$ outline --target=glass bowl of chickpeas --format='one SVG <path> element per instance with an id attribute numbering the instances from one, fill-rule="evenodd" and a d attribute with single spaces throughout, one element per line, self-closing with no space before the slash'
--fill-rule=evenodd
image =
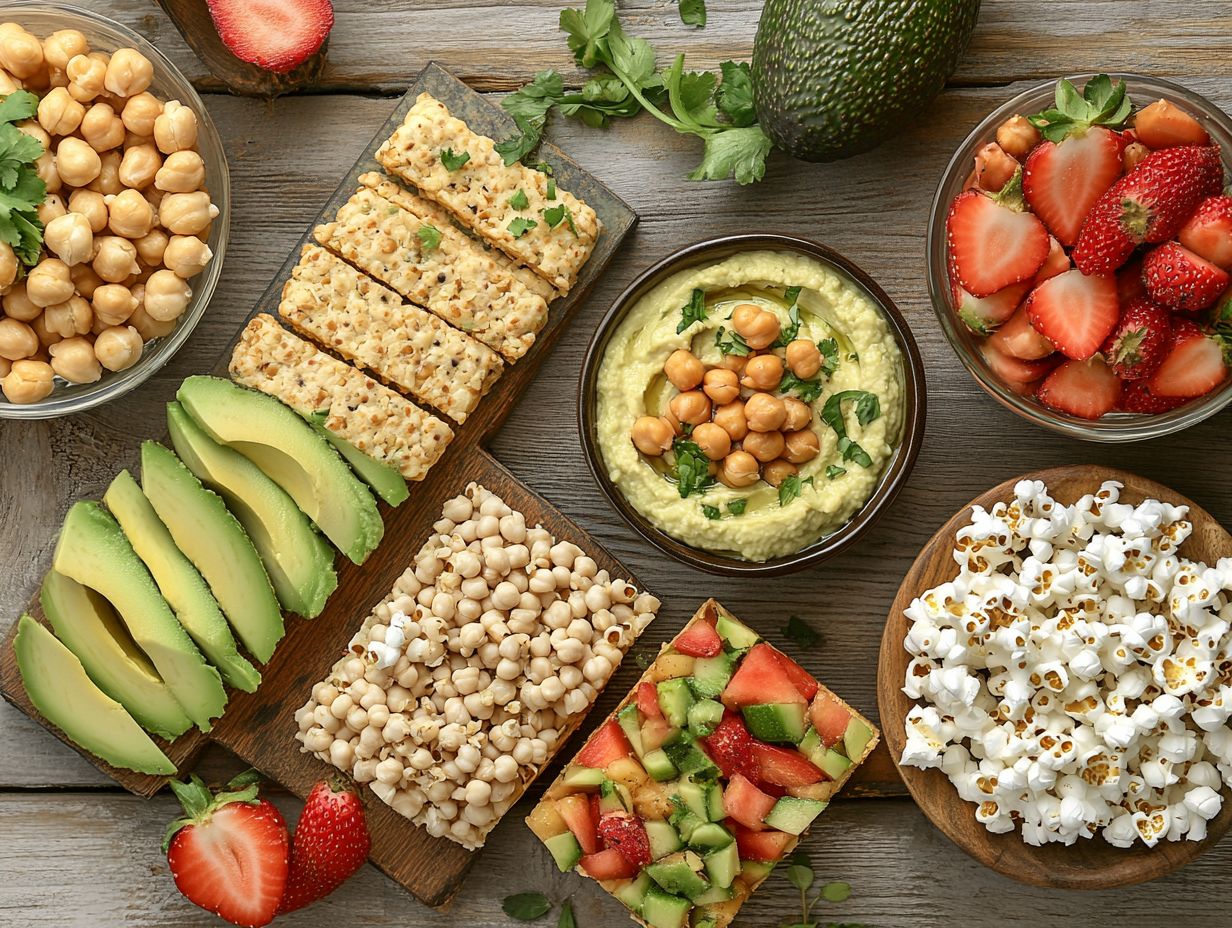
<path id="1" fill-rule="evenodd" d="M 15 2 L 0 11 L 0 97 L 26 90 L 38 97 L 36 113 L 15 127 L 40 142 L 45 150 L 34 166 L 47 191 L 38 209 L 43 244 L 34 264 L 24 264 L 7 244 L 0 243 L 0 418 L 28 419 L 51 418 L 87 410 L 121 396 L 151 377 L 179 350 L 201 318 L 219 279 L 228 235 L 230 178 L 222 143 L 202 101 L 185 76 L 149 42 L 125 26 L 90 11 L 65 4 Z"/>

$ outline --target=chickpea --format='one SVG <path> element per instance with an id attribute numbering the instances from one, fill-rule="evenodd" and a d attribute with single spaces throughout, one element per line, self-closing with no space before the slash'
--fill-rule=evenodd
<path id="1" fill-rule="evenodd" d="M 785 434 L 785 449 L 783 457 L 793 463 L 800 464 L 805 463 L 817 457 L 820 451 L 820 443 L 816 432 L 810 428 L 799 430 Z"/>
<path id="2" fill-rule="evenodd" d="M 778 338 L 781 328 L 778 318 L 771 312 L 751 303 L 736 306 L 732 318 L 732 324 L 737 333 L 742 336 L 749 347 L 758 350 L 767 348 Z"/>
<path id="3" fill-rule="evenodd" d="M 705 372 L 703 380 L 703 391 L 715 404 L 722 405 L 735 400 L 739 395 L 740 390 L 738 377 L 735 372 L 720 368 L 713 368 Z"/>
<path id="4" fill-rule="evenodd" d="M 764 465 L 762 472 L 763 479 L 775 487 L 780 486 L 785 479 L 798 473 L 798 468 L 793 464 L 783 459 L 778 459 Z"/>
<path id="5" fill-rule="evenodd" d="M 173 236 L 169 242 L 164 252 L 163 264 L 185 280 L 191 278 L 202 272 L 213 257 L 213 253 L 207 244 L 200 239 L 192 236 Z"/>
<path id="6" fill-rule="evenodd" d="M 139 273 L 141 269 L 136 260 L 137 254 L 135 246 L 127 239 L 117 236 L 98 236 L 96 240 L 95 256 L 91 266 L 103 281 L 111 283 L 120 283 L 132 276 Z"/>
<path id="7" fill-rule="evenodd" d="M 775 431 L 781 428 L 786 418 L 786 409 L 782 400 L 767 393 L 756 393 L 745 403 L 745 413 L 749 429 L 753 431 L 766 432 Z"/>
<path id="8" fill-rule="evenodd" d="M 163 112 L 163 103 L 147 91 L 130 96 L 121 112 L 121 118 L 127 130 L 139 136 L 153 138 L 155 120 Z"/>
<path id="9" fill-rule="evenodd" d="M 59 136 L 67 136 L 76 132 L 81 123 L 85 113 L 84 106 L 72 98 L 65 88 L 58 87 L 51 90 L 38 104 L 38 122 L 47 133 Z"/>
<path id="10" fill-rule="evenodd" d="M 165 322 L 155 320 L 146 313 L 144 306 L 144 284 L 133 288 L 134 295 L 138 300 L 138 306 L 128 321 L 129 325 L 137 329 L 143 340 L 148 341 L 170 334 L 176 327 L 175 321 Z"/>
<path id="11" fill-rule="evenodd" d="M 748 355 L 729 354 L 721 357 L 718 366 L 719 368 L 735 372 L 738 376 L 742 375 L 748 360 Z"/>
<path id="12" fill-rule="evenodd" d="M 669 381 L 681 392 L 689 391 L 701 384 L 705 373 L 705 366 L 691 352 L 685 349 L 677 349 L 669 356 L 664 365 L 663 370 Z"/>
<path id="13" fill-rule="evenodd" d="M 196 151 L 177 151 L 167 156 L 156 175 L 154 183 L 157 189 L 171 193 L 189 193 L 201 189 L 205 180 L 205 172 L 204 161 Z"/>
<path id="14" fill-rule="evenodd" d="M 162 160 L 152 143 L 125 148 L 118 171 L 119 180 L 124 186 L 137 192 L 152 185 L 155 177 L 162 165 Z"/>
<path id="15" fill-rule="evenodd" d="M 7 292 L 14 283 L 18 272 L 18 262 L 14 250 L 6 243 L 0 241 L 0 293 Z"/>
<path id="16" fill-rule="evenodd" d="M 198 130 L 197 117 L 193 111 L 176 100 L 171 100 L 164 104 L 162 113 L 156 118 L 154 126 L 154 137 L 159 149 L 165 154 L 194 148 L 197 142 Z"/>
<path id="17" fill-rule="evenodd" d="M 723 459 L 718 471 L 718 479 L 727 486 L 734 489 L 750 486 L 759 479 L 759 466 L 757 460 L 750 454 L 744 451 L 733 451 Z"/>
<path id="18" fill-rule="evenodd" d="M 1135 141 L 1126 146 L 1122 154 L 1123 168 L 1126 173 L 1133 170 L 1137 165 L 1151 153 L 1151 150 L 1141 142 Z"/>
<path id="19" fill-rule="evenodd" d="M 20 360 L 13 362 L 10 371 L 0 384 L 0 388 L 9 401 L 16 404 L 28 404 L 38 402 L 50 395 L 54 388 L 54 372 L 49 364 L 41 361 Z"/>
<path id="20" fill-rule="evenodd" d="M 782 429 L 787 432 L 800 430 L 808 426 L 812 419 L 812 410 L 807 404 L 793 397 L 788 397 L 783 399 L 786 415 Z"/>
<path id="21" fill-rule="evenodd" d="M 751 431 L 742 442 L 742 448 L 758 460 L 764 463 L 772 461 L 783 455 L 785 444 L 782 433 L 778 431 L 769 431 L 763 432 Z"/>
<path id="22" fill-rule="evenodd" d="M 100 364 L 109 371 L 122 371 L 132 366 L 140 359 L 143 349 L 142 336 L 136 328 L 131 326 L 113 326 L 105 329 L 98 334 L 93 346 L 94 352 Z"/>
<path id="23" fill-rule="evenodd" d="M 122 155 L 117 151 L 113 150 L 102 154 L 99 175 L 87 186 L 91 190 L 106 195 L 118 195 L 124 188 L 119 179 L 118 173 Z"/>
<path id="24" fill-rule="evenodd" d="M 45 62 L 51 67 L 63 71 L 67 68 L 68 62 L 78 55 L 86 55 L 89 50 L 88 41 L 83 33 L 74 29 L 67 29 L 54 32 L 43 41 L 43 54 Z"/>
<path id="25" fill-rule="evenodd" d="M 820 351 L 815 343 L 806 339 L 795 339 L 786 346 L 786 359 L 787 365 L 796 376 L 802 379 L 809 379 L 816 375 L 821 368 L 822 362 Z"/>
<path id="26" fill-rule="evenodd" d="M 91 302 L 95 317 L 104 326 L 117 326 L 127 321 L 137 307 L 137 301 L 129 288 L 119 284 L 105 284 L 94 289 Z"/>
<path id="27" fill-rule="evenodd" d="M 146 313 L 157 321 L 169 322 L 179 318 L 186 309 L 192 294 L 191 289 L 186 282 L 169 270 L 163 269 L 153 273 L 145 283 L 145 296 L 144 305 Z"/>
<path id="28" fill-rule="evenodd" d="M 42 45 L 36 37 L 18 25 L 11 23 L 6 23 L 0 35 L 0 66 L 16 78 L 23 80 L 35 77 L 44 66 L 44 57 Z"/>
<path id="29" fill-rule="evenodd" d="M 713 422 L 723 428 L 734 442 L 743 440 L 748 433 L 748 427 L 745 412 L 745 404 L 738 399 L 729 403 L 721 405 L 714 413 Z"/>
<path id="30" fill-rule="evenodd" d="M 169 242 L 169 238 L 164 230 L 156 227 L 144 236 L 134 241 L 140 261 L 148 266 L 153 267 L 163 264 L 165 251 Z"/>
<path id="31" fill-rule="evenodd" d="M 694 425 L 700 424 L 709 420 L 711 413 L 711 403 L 703 392 L 695 390 L 677 394 L 669 403 L 669 408 L 678 421 Z"/>
<path id="32" fill-rule="evenodd" d="M 66 215 L 67 210 L 63 200 L 58 194 L 48 194 L 37 209 L 38 217 L 45 227 L 56 219 Z"/>
<path id="33" fill-rule="evenodd" d="M 123 122 L 108 103 L 96 102 L 85 114 L 81 122 L 80 132 L 85 141 L 100 153 L 116 148 L 123 144 L 126 132 Z"/>
<path id="34" fill-rule="evenodd" d="M 55 155 L 49 151 L 45 151 L 35 162 L 36 172 L 45 185 L 46 191 L 50 194 L 58 193 L 63 187 L 63 182 L 58 167 Z"/>
<path id="35" fill-rule="evenodd" d="M 68 206 L 69 212 L 81 214 L 87 219 L 92 233 L 96 234 L 101 232 L 106 228 L 109 216 L 107 205 L 102 194 L 91 190 L 80 189 L 75 191 L 70 195 Z"/>
<path id="36" fill-rule="evenodd" d="M 87 299 L 92 299 L 96 289 L 104 283 L 94 271 L 90 264 L 79 264 L 70 269 L 71 277 L 78 294 Z"/>
<path id="37" fill-rule="evenodd" d="M 42 317 L 47 330 L 63 339 L 67 339 L 90 332 L 93 325 L 93 311 L 89 303 L 81 296 L 75 294 L 66 301 L 46 308 Z"/>
<path id="38" fill-rule="evenodd" d="M 741 382 L 743 386 L 755 390 L 772 391 L 777 389 L 783 377 L 783 362 L 776 354 L 765 354 L 752 357 L 747 363 L 744 375 Z"/>
<path id="39" fill-rule="evenodd" d="M 652 416 L 642 416 L 635 421 L 631 431 L 631 438 L 634 444 L 641 453 L 654 457 L 661 455 L 671 447 L 674 435 L 671 425 L 661 418 Z"/>
<path id="40" fill-rule="evenodd" d="M 72 187 L 83 187 L 94 181 L 100 174 L 102 163 L 98 152 L 83 140 L 73 137 L 61 139 L 57 147 L 55 166 L 61 180 Z"/>
<path id="41" fill-rule="evenodd" d="M 94 100 L 105 88 L 105 79 L 107 64 L 90 55 L 79 54 L 70 59 L 65 68 L 69 82 L 67 90 L 74 99 L 83 104 Z"/>
<path id="42" fill-rule="evenodd" d="M 74 212 L 68 212 L 46 223 L 44 234 L 44 245 L 70 267 L 90 260 L 93 252 L 93 233 L 89 221 L 84 215 Z"/>
<path id="43" fill-rule="evenodd" d="M 10 318 L 30 323 L 42 315 L 42 308 L 29 300 L 26 290 L 26 280 L 15 282 L 0 301 L 6 316 Z"/>
<path id="44" fill-rule="evenodd" d="M 64 302 L 73 295 L 74 289 L 67 264 L 58 259 L 45 258 L 29 272 L 26 283 L 27 296 L 36 305 L 45 307 Z"/>
<path id="45" fill-rule="evenodd" d="M 40 344 L 41 348 L 45 350 L 62 339 L 62 336 L 48 328 L 46 313 L 40 313 L 39 316 L 30 322 L 31 327 L 35 332 Z"/>
<path id="46" fill-rule="evenodd" d="M 112 232 L 129 239 L 138 239 L 148 234 L 154 222 L 155 215 L 153 209 L 140 192 L 134 189 L 126 189 L 112 199 L 108 205 L 109 211 L 109 227 Z"/>
<path id="47" fill-rule="evenodd" d="M 7 95 L 18 91 L 22 89 L 19 83 L 15 79 L 0 67 L 0 95 Z"/>
<path id="48" fill-rule="evenodd" d="M 167 194 L 153 186 L 150 186 L 141 191 L 144 196 L 156 213 L 161 209 L 161 203 Z M 206 231 L 199 233 L 203 238 L 208 238 L 208 225 Z"/>
<path id="49" fill-rule="evenodd" d="M 153 73 L 153 64 L 142 54 L 133 48 L 122 48 L 113 53 L 105 74 L 104 85 L 106 90 L 118 97 L 129 97 L 146 91 L 152 81 Z"/>
<path id="50" fill-rule="evenodd" d="M 706 422 L 697 426 L 693 431 L 691 437 L 710 460 L 716 461 L 721 460 L 727 456 L 731 449 L 731 439 L 727 432 L 720 426 L 712 422 Z"/>
<path id="51" fill-rule="evenodd" d="M 218 209 L 210 200 L 209 194 L 203 191 L 189 193 L 179 193 L 169 194 L 163 198 L 159 208 L 159 220 L 161 225 L 173 234 L 196 235 L 204 233 L 213 219 L 218 216 Z"/>
<path id="52" fill-rule="evenodd" d="M 1020 161 L 1024 159 L 1033 147 L 1041 141 L 1041 134 L 1023 115 L 1014 115 L 1005 121 L 998 129 L 996 135 L 996 142 L 1010 156 Z"/>
<path id="53" fill-rule="evenodd" d="M 72 337 L 64 340 L 50 347 L 51 365 L 54 372 L 63 379 L 73 383 L 93 383 L 101 378 L 102 370 L 91 342 L 83 337 Z"/>
<path id="54" fill-rule="evenodd" d="M 10 361 L 14 361 L 30 357 L 37 353 L 40 347 L 38 338 L 33 329 L 26 323 L 13 318 L 0 319 L 0 357 Z"/>

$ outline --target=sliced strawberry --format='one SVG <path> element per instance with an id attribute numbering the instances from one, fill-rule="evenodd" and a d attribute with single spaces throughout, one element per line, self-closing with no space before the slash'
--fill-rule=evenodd
<path id="1" fill-rule="evenodd" d="M 1050 250 L 1047 258 L 1033 280 L 1033 287 L 1050 278 L 1058 275 L 1071 268 L 1071 261 L 1065 249 L 1054 236 L 1050 241 Z"/>
<path id="2" fill-rule="evenodd" d="M 1047 375 L 1056 365 L 1056 353 L 1044 359 L 1033 361 L 1022 360 L 1005 354 L 992 344 L 991 339 L 979 347 L 981 355 L 995 376 L 1016 392 L 1021 394 L 1035 392 L 1028 387 Z"/>
<path id="3" fill-rule="evenodd" d="M 655 684 L 647 681 L 639 684 L 636 696 L 637 707 L 643 719 L 662 718 L 662 710 L 658 703 L 657 690 Z"/>
<path id="4" fill-rule="evenodd" d="M 1229 371 L 1221 341 L 1205 334 L 1194 324 L 1186 320 L 1177 320 L 1174 325 L 1174 347 L 1149 382 L 1151 392 L 1161 397 L 1196 398 L 1208 393 L 1226 381 Z"/>
<path id="5" fill-rule="evenodd" d="M 823 772 L 795 749 L 770 745 L 754 741 L 752 750 L 757 761 L 759 773 L 757 782 L 772 784 L 783 787 L 802 786 L 821 781 L 825 776 Z"/>
<path id="6" fill-rule="evenodd" d="M 759 832 L 747 829 L 731 821 L 731 827 L 735 834 L 739 855 L 742 860 L 773 862 L 782 859 L 796 838 L 785 832 L 768 830 Z"/>
<path id="7" fill-rule="evenodd" d="M 1159 396 L 1151 391 L 1148 381 L 1128 381 L 1124 386 L 1118 408 L 1127 412 L 1142 414 L 1159 414 L 1180 406 L 1188 401 L 1184 398 Z"/>
<path id="8" fill-rule="evenodd" d="M 975 297 L 955 282 L 952 289 L 952 294 L 957 313 L 962 322 L 973 332 L 978 335 L 988 335 L 992 333 L 1014 313 L 1031 287 L 1030 280 L 1009 286 L 986 297 Z"/>
<path id="9" fill-rule="evenodd" d="M 555 804 L 556 810 L 574 835 L 584 854 L 592 854 L 598 851 L 600 846 L 597 824 L 587 795 L 583 793 L 575 793 L 556 799 Z"/>
<path id="10" fill-rule="evenodd" d="M 819 687 L 817 680 L 795 661 L 782 652 L 776 649 L 772 649 L 781 667 L 805 701 L 812 699 Z"/>
<path id="11" fill-rule="evenodd" d="M 998 351 L 1020 360 L 1033 361 L 1047 357 L 1056 351 L 1056 347 L 1032 326 L 1025 306 L 1017 311 L 1008 321 L 989 338 L 988 343 Z"/>
<path id="12" fill-rule="evenodd" d="M 671 725 L 660 715 L 643 719 L 640 729 L 643 751 L 653 751 L 663 746 L 678 730 Z"/>
<path id="13" fill-rule="evenodd" d="M 722 720 L 711 735 L 701 739 L 705 752 L 729 779 L 737 775 L 741 775 L 750 780 L 757 781 L 759 769 L 752 752 L 753 740 L 739 715 L 731 712 L 725 712 Z"/>
<path id="14" fill-rule="evenodd" d="M 599 821 L 598 830 L 606 847 L 616 849 L 632 865 L 640 869 L 652 861 L 646 830 L 640 819 L 626 812 L 614 812 L 603 815 Z"/>
<path id="15" fill-rule="evenodd" d="M 801 695 L 779 661 L 775 650 L 769 644 L 761 643 L 754 646 L 743 659 L 721 695 L 721 700 L 726 707 L 734 709 L 750 705 L 769 703 L 803 703 L 807 700 Z"/>
<path id="16" fill-rule="evenodd" d="M 830 748 L 842 739 L 853 716 L 851 712 L 830 694 L 824 692 L 815 699 L 810 708 L 810 716 L 812 724 L 826 748 Z"/>
<path id="17" fill-rule="evenodd" d="M 1121 306 L 1127 306 L 1136 299 L 1143 298 L 1148 298 L 1145 286 L 1142 279 L 1142 261 L 1138 259 L 1130 262 L 1119 269 L 1116 275 L 1118 301 Z"/>
<path id="18" fill-rule="evenodd" d="M 1227 272 L 1177 243 L 1169 241 L 1148 254 L 1143 263 L 1143 280 L 1148 293 L 1154 301 L 1177 311 L 1190 312 L 1201 310 L 1211 306 L 1228 287 L 1230 278 Z"/>
<path id="19" fill-rule="evenodd" d="M 1179 232 L 1178 237 L 1179 243 L 1204 259 L 1226 271 L 1232 271 L 1232 196 L 1214 196 L 1203 200 Z"/>
<path id="20" fill-rule="evenodd" d="M 1187 145 L 1204 146 L 1209 144 L 1211 138 L 1194 117 L 1171 102 L 1162 99 L 1142 108 L 1134 118 L 1134 129 L 1137 139 L 1149 148 L 1156 149 Z"/>
<path id="21" fill-rule="evenodd" d="M 1114 278 L 1087 276 L 1075 268 L 1046 281 L 1033 291 L 1026 304 L 1029 319 L 1033 327 L 1052 342 L 1065 356 L 1079 360 L 1089 358 L 1098 350 L 1117 323 L 1119 310 Z"/>
<path id="22" fill-rule="evenodd" d="M 985 297 L 1012 285 L 1033 278 L 1048 257 L 1049 243 L 1047 231 L 1037 218 L 1029 213 L 1020 211 L 979 191 L 971 190 L 960 194 L 953 203 L 947 221 L 947 239 L 957 278 L 962 287 L 975 296 Z"/>
<path id="23" fill-rule="evenodd" d="M 1078 135 L 1069 136 L 1060 142 L 1044 141 L 1033 150 L 1024 166 L 1023 191 L 1027 203 L 1048 229 L 1064 246 L 1071 246 L 1077 241 L 1080 229 L 1088 212 L 1121 174 L 1122 164 L 1120 144 L 1115 132 L 1097 125 Z"/>
<path id="24" fill-rule="evenodd" d="M 761 790 L 743 775 L 737 774 L 729 780 L 723 791 L 723 804 L 726 815 L 752 830 L 759 831 L 765 828 L 763 821 L 773 808 L 776 802 L 775 798 Z"/>
<path id="25" fill-rule="evenodd" d="M 1085 360 L 1072 360 L 1064 362 L 1045 379 L 1038 392 L 1039 399 L 1048 406 L 1063 412 L 1086 419 L 1097 419 L 1116 408 L 1122 386 L 1120 381 L 1101 357 L 1095 356 Z"/>
<path id="26" fill-rule="evenodd" d="M 621 879 L 630 879 L 636 877 L 639 872 L 639 868 L 633 864 L 617 848 L 610 848 L 581 857 L 579 864 L 584 873 L 596 880 L 601 881 Z"/>
<path id="27" fill-rule="evenodd" d="M 716 630 L 713 623 L 705 621 L 698 621 L 677 636 L 672 644 L 679 653 L 699 657 L 714 657 L 719 653 L 722 647 L 722 641 Z"/>
<path id="28" fill-rule="evenodd" d="M 1123 380 L 1139 380 L 1147 378 L 1157 369 L 1171 348 L 1173 339 L 1171 316 L 1166 309 L 1155 304 L 1147 296 L 1131 302 L 1125 309 L 1117 326 L 1103 347 L 1102 352 L 1114 373 Z"/>
<path id="29" fill-rule="evenodd" d="M 576 762 L 588 767 L 603 768 L 616 759 L 627 756 L 632 749 L 625 735 L 615 719 L 610 719 L 591 735 L 586 744 L 576 757 Z"/>
<path id="30" fill-rule="evenodd" d="M 238 58 L 269 71 L 289 72 L 320 50 L 334 24 L 334 10 L 329 0 L 207 0 L 207 5 L 217 31 L 224 44 Z"/>

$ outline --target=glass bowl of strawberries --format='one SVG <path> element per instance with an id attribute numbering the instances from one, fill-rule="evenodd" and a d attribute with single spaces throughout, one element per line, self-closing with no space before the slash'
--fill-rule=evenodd
<path id="1" fill-rule="evenodd" d="M 1041 84 L 1013 98 L 984 119 L 955 152 L 938 187 L 930 213 L 928 281 L 931 301 L 947 338 L 976 382 L 997 401 L 1028 420 L 1074 438 L 1111 442 L 1143 440 L 1181 430 L 1219 411 L 1232 400 L 1232 198 L 1223 194 L 1228 171 L 1222 153 L 1232 151 L 1232 120 L 1210 101 L 1170 81 L 1130 74 L 1100 74 Z"/>

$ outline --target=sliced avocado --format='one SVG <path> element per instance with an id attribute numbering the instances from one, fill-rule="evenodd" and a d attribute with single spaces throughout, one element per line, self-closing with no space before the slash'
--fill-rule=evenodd
<path id="1" fill-rule="evenodd" d="M 562 778 L 563 785 L 575 789 L 596 788 L 607 778 L 602 768 L 593 768 L 578 764 L 573 764 Z"/>
<path id="2" fill-rule="evenodd" d="M 733 649 L 738 651 L 747 650 L 760 641 L 760 636 L 746 625 L 721 610 L 716 617 L 716 630 L 721 638 Z"/>
<path id="3" fill-rule="evenodd" d="M 690 845 L 704 852 L 726 847 L 734 842 L 734 835 L 723 826 L 715 822 L 708 822 L 697 827 L 691 835 L 689 841 Z"/>
<path id="4" fill-rule="evenodd" d="M 827 806 L 828 802 L 789 796 L 783 796 L 777 800 L 774 806 L 764 820 L 769 827 L 797 836 L 803 833 L 811 823 Z"/>
<path id="5" fill-rule="evenodd" d="M 245 455 L 292 497 L 298 506 L 349 559 L 360 565 L 378 545 L 385 530 L 373 496 L 328 443 L 321 438 L 298 414 L 272 397 L 214 377 L 196 376 L 185 379 L 177 393 L 177 400 L 211 438 Z"/>
<path id="6" fill-rule="evenodd" d="M 678 772 L 676 767 L 664 750 L 660 748 L 646 753 L 642 758 L 642 763 L 650 777 L 659 783 L 676 778 Z"/>
<path id="7" fill-rule="evenodd" d="M 75 655 L 49 631 L 29 616 L 22 614 L 13 646 L 18 669 L 30 700 L 41 714 L 75 743 L 113 766 L 153 775 L 172 775 L 177 772 L 174 765 L 118 702 L 112 699 L 94 684 Z"/>
<path id="8" fill-rule="evenodd" d="M 147 656 L 191 720 L 204 732 L 211 728 L 211 720 L 221 715 L 228 699 L 218 672 L 208 665 L 163 598 L 150 575 L 121 531 L 119 524 L 95 501 L 79 501 L 68 510 L 53 556 L 53 569 L 100 593 L 115 608 L 135 642 Z"/>
<path id="9" fill-rule="evenodd" d="M 205 486 L 222 496 L 228 507 L 244 528 L 258 553 L 284 609 L 307 618 L 319 616 L 338 581 L 333 565 L 335 552 L 287 493 L 242 454 L 211 439 L 177 401 L 168 404 L 168 424 L 171 440 L 180 459 Z"/>
<path id="10" fill-rule="evenodd" d="M 652 884 L 646 892 L 642 903 L 641 916 L 651 928 L 684 928 L 691 905 L 688 900 L 666 892 Z"/>
<path id="11" fill-rule="evenodd" d="M 784 703 L 782 704 L 757 704 L 743 707 L 742 712 L 746 724 L 751 735 L 760 740 L 770 742 L 797 744 L 804 736 L 806 731 L 806 708 L 804 704 Z"/>
<path id="12" fill-rule="evenodd" d="M 409 497 L 409 488 L 406 480 L 398 470 L 362 452 L 350 442 L 328 429 L 325 424 L 328 414 L 322 410 L 306 418 L 314 429 L 336 449 L 361 479 L 385 502 L 392 507 L 397 507 Z"/>
<path id="13" fill-rule="evenodd" d="M 741 860 L 741 875 L 752 885 L 764 880 L 774 869 L 777 861 Z"/>
<path id="14" fill-rule="evenodd" d="M 138 647 L 110 605 L 101 595 L 52 569 L 44 578 L 40 594 L 42 608 L 56 635 L 81 663 L 84 670 L 103 693 L 118 702 L 144 728 L 167 739 L 172 739 L 187 730 L 192 723 L 146 656 Z"/>
<path id="15" fill-rule="evenodd" d="M 873 735 L 872 730 L 864 723 L 858 719 L 853 717 L 849 722 L 843 737 L 844 750 L 848 758 L 854 761 L 860 758 Z"/>
<path id="16" fill-rule="evenodd" d="M 632 799 L 627 786 L 605 778 L 599 785 L 599 809 L 601 814 L 616 812 L 628 812 L 632 807 Z"/>
<path id="17" fill-rule="evenodd" d="M 687 679 L 678 678 L 662 681 L 657 684 L 657 691 L 658 703 L 669 725 L 676 728 L 682 728 L 687 724 L 688 710 L 693 701 Z"/>
<path id="18" fill-rule="evenodd" d="M 666 892 L 687 897 L 691 899 L 707 891 L 710 887 L 709 881 L 702 875 L 704 864 L 700 856 L 691 851 L 686 850 L 671 855 L 647 866 L 644 871 Z"/>
<path id="19" fill-rule="evenodd" d="M 709 698 L 697 700 L 689 707 L 687 715 L 687 727 L 692 734 L 697 737 L 705 737 L 712 734 L 722 720 L 724 709 L 721 703 Z"/>
<path id="20" fill-rule="evenodd" d="M 253 545 L 218 495 L 206 489 L 170 450 L 155 442 L 146 441 L 142 446 L 142 487 L 146 496 L 178 547 L 201 574 L 244 646 L 260 662 L 267 662 L 284 633 L 283 618 L 276 596 Z"/>
<path id="21" fill-rule="evenodd" d="M 837 780 L 843 776 L 852 765 L 852 761 L 836 750 L 831 749 L 826 751 L 819 761 L 813 761 L 830 779 Z"/>
<path id="22" fill-rule="evenodd" d="M 617 715 L 618 723 L 638 758 L 642 758 L 644 751 L 640 725 L 640 717 L 636 703 L 632 703 L 622 709 Z"/>
<path id="23" fill-rule="evenodd" d="M 721 694 L 732 676 L 736 662 L 736 656 L 727 652 L 722 652 L 712 658 L 699 658 L 695 660 L 692 676 L 689 679 L 689 684 L 695 696 L 699 699 L 713 699 Z"/>
<path id="24" fill-rule="evenodd" d="M 214 598 L 200 575 L 176 545 L 171 535 L 129 472 L 123 469 L 112 482 L 104 496 L 104 502 L 124 531 L 134 550 L 150 571 L 161 592 L 183 626 L 207 658 L 219 671 L 225 682 L 247 692 L 255 692 L 261 679 L 260 673 L 238 652 L 234 637 Z"/>
<path id="25" fill-rule="evenodd" d="M 703 859 L 706 872 L 709 879 L 714 886 L 721 887 L 725 889 L 731 886 L 736 876 L 740 871 L 740 863 L 738 845 L 733 841 L 723 847 L 712 851 L 706 854 Z"/>
<path id="26" fill-rule="evenodd" d="M 657 819 L 644 821 L 644 826 L 647 833 L 652 861 L 679 851 L 683 846 L 679 836 L 674 827 L 666 820 Z"/>
<path id="27" fill-rule="evenodd" d="M 664 745 L 663 750 L 676 768 L 681 774 L 699 773 L 703 777 L 717 775 L 718 769 L 715 765 L 700 747 L 696 739 L 686 731 L 681 731 L 670 741 Z"/>
<path id="28" fill-rule="evenodd" d="M 551 854 L 560 872 L 566 872 L 574 868 L 583 856 L 581 846 L 572 832 L 566 831 L 544 841 L 545 845 Z"/>
<path id="29" fill-rule="evenodd" d="M 634 879 L 626 881 L 612 891 L 614 896 L 620 901 L 631 911 L 640 914 L 647 891 L 651 888 L 653 882 L 643 871 Z"/>

